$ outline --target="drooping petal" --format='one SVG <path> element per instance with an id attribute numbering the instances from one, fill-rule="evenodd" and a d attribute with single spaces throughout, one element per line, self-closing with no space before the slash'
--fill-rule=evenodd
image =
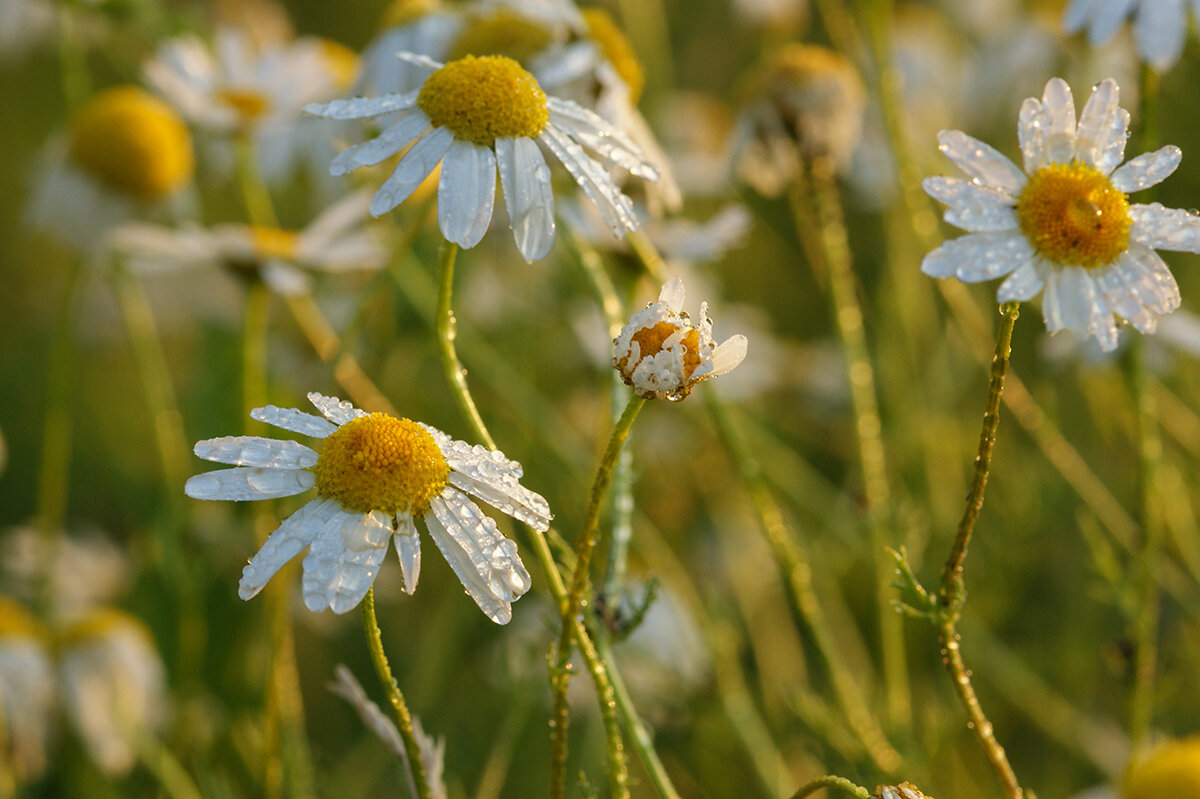
<path id="1" fill-rule="evenodd" d="M 390 520 L 382 512 L 352 513 L 343 509 L 331 516 L 315 537 L 303 562 L 302 590 L 306 607 L 315 612 L 328 607 L 336 613 L 344 613 L 357 605 L 372 585 L 387 551 L 387 545 L 392 533 Z"/>
<path id="2" fill-rule="evenodd" d="M 1017 267 L 1000 285 L 997 292 L 997 301 L 1001 304 L 1016 301 L 1021 302 L 1029 300 L 1036 296 L 1043 288 L 1045 281 L 1045 277 L 1050 267 L 1041 259 L 1035 257 Z"/>
<path id="3" fill-rule="evenodd" d="M 406 512 L 395 515 L 395 532 L 393 537 L 402 571 L 403 589 L 407 594 L 412 595 L 417 587 L 420 573 L 421 561 L 421 549 L 419 536 L 410 513 Z"/>
<path id="4" fill-rule="evenodd" d="M 933 277 L 956 277 L 965 282 L 980 282 L 1007 274 L 1033 258 L 1035 253 L 1024 236 L 1010 232 L 971 233 L 944 243 L 937 249 L 925 256 L 921 266 L 922 272 Z"/>
<path id="5" fill-rule="evenodd" d="M 273 405 L 269 405 L 264 407 L 252 409 L 249 415 L 252 419 L 265 423 L 293 432 L 315 438 L 325 438 L 337 429 L 335 425 L 324 419 L 293 408 L 280 408 Z"/>
<path id="6" fill-rule="evenodd" d="M 437 207 L 440 230 L 446 239 L 464 248 L 471 248 L 478 244 L 489 227 L 492 218 L 496 184 L 496 159 L 491 148 L 474 144 L 464 140 L 455 140 L 444 156 L 439 182 Z"/>
<path id="7" fill-rule="evenodd" d="M 1094 277 L 1096 284 L 1112 311 L 1127 321 L 1143 334 L 1152 334 L 1157 326 L 1157 316 L 1143 304 L 1133 286 L 1141 276 L 1140 270 L 1136 264 L 1126 264 L 1127 256 L 1122 255 L 1117 261 L 1105 269 L 1099 270 Z"/>
<path id="8" fill-rule="evenodd" d="M 193 476 L 185 483 L 185 493 L 194 499 L 211 500 L 246 501 L 286 497 L 304 492 L 316 484 L 313 472 L 306 470 L 246 467 L 228 469 L 211 471 Z"/>
<path id="9" fill-rule="evenodd" d="M 1015 229 L 1018 225 L 1014 209 L 1014 199 L 1007 192 L 956 178 L 942 177 L 929 177 L 922 182 L 923 189 L 931 196 L 948 205 L 944 218 L 948 222 L 970 232 L 997 231 Z"/>
<path id="10" fill-rule="evenodd" d="M 1068 328 L 1083 338 L 1094 335 L 1103 350 L 1110 351 L 1116 348 L 1117 332 L 1111 310 L 1086 269 L 1082 267 L 1066 267 L 1054 271 L 1047 278 L 1043 301 L 1043 313 L 1047 328 L 1051 333 Z"/>
<path id="11" fill-rule="evenodd" d="M 353 406 L 352 402 L 340 400 L 336 397 L 322 395 L 315 392 L 309 392 L 307 397 L 314 406 L 331 422 L 339 426 L 345 424 L 353 419 L 369 415 L 365 412 Z"/>
<path id="12" fill-rule="evenodd" d="M 563 164 L 574 179 L 596 206 L 605 222 L 617 237 L 623 236 L 627 231 L 636 230 L 639 226 L 631 200 L 621 192 L 603 168 L 586 154 L 578 144 L 553 125 L 547 125 L 537 139 L 547 146 Z"/>
<path id="13" fill-rule="evenodd" d="M 1094 87 L 1080 117 L 1075 139 L 1075 157 L 1086 165 L 1095 166 L 1108 145 L 1108 138 L 1113 132 L 1112 122 L 1119 106 L 1119 89 L 1117 83 L 1110 78 L 1101 82 Z"/>
<path id="14" fill-rule="evenodd" d="M 253 436 L 231 436 L 198 441 L 194 447 L 194 453 L 199 457 L 210 461 L 240 466 L 286 469 L 306 469 L 317 463 L 317 453 L 296 441 L 272 439 Z"/>
<path id="15" fill-rule="evenodd" d="M 610 163 L 622 167 L 634 175 L 650 181 L 656 181 L 659 176 L 658 169 L 645 160 L 639 147 L 620 130 L 594 112 L 571 101 L 547 96 L 550 123 L 563 131 Z"/>
<path id="16" fill-rule="evenodd" d="M 940 151 L 949 158 L 967 175 L 979 183 L 1001 189 L 1015 196 L 1026 182 L 1026 175 L 1007 158 L 989 145 L 957 130 L 945 130 L 940 132 L 938 138 Z"/>
<path id="17" fill-rule="evenodd" d="M 1141 154 L 1118 168 L 1111 174 L 1110 179 L 1114 187 L 1123 192 L 1130 193 L 1156 185 L 1171 175 L 1179 165 L 1182 158 L 1182 151 L 1177 146 L 1167 145 L 1153 152 Z"/>
<path id="18" fill-rule="evenodd" d="M 1182 52 L 1188 24 L 1185 14 L 1184 0 L 1157 0 L 1153 2 L 1143 0 L 1138 7 L 1133 28 L 1134 37 L 1139 54 L 1160 72 L 1164 71 L 1176 62 Z"/>
<path id="19" fill-rule="evenodd" d="M 439 163 L 454 140 L 454 134 L 448 128 L 436 127 L 415 143 L 400 159 L 389 178 L 384 182 L 372 198 L 369 209 L 372 215 L 379 216 L 394 208 L 410 196 Z"/>
<path id="20" fill-rule="evenodd" d="M 450 484 L 480 499 L 504 513 L 542 531 L 546 531 L 552 518 L 547 501 L 540 495 L 522 486 L 510 475 L 488 475 L 485 469 L 476 467 L 465 470 L 452 470 L 447 478 Z M 479 466 L 487 466 L 485 462 Z"/>
<path id="21" fill-rule="evenodd" d="M 299 509 L 281 523 L 244 568 L 239 585 L 239 597 L 247 600 L 258 594 L 271 578 L 288 562 L 311 544 L 316 536 L 333 515 L 343 513 L 340 504 L 335 500 L 317 497 Z"/>
<path id="22" fill-rule="evenodd" d="M 1121 263 L 1124 279 L 1143 304 L 1157 315 L 1163 316 L 1173 312 L 1179 307 L 1181 300 L 1179 288 L 1169 268 L 1160 256 L 1151 248 L 1135 243 L 1130 246 Z"/>
<path id="23" fill-rule="evenodd" d="M 517 247 L 527 261 L 539 260 L 548 254 L 555 240 L 554 200 L 551 183 L 551 173 L 536 142 L 528 138 L 498 138 L 495 142 L 496 159 L 509 220 Z"/>
<path id="24" fill-rule="evenodd" d="M 330 174 L 335 175 L 345 174 L 357 168 L 377 164 L 398 152 L 424 133 L 431 127 L 431 122 L 425 114 L 418 110 L 414 110 L 403 118 L 383 130 L 378 136 L 347 148 L 334 157 L 330 165 Z"/>
<path id="25" fill-rule="evenodd" d="M 1074 157 L 1074 141 L 1076 133 L 1075 110 L 1073 98 L 1069 85 L 1060 78 L 1052 78 L 1047 83 L 1044 90 L 1042 101 L 1043 112 L 1045 116 L 1044 143 L 1046 161 L 1052 163 L 1067 163 Z"/>
<path id="26" fill-rule="evenodd" d="M 391 94 L 368 98 L 362 97 L 336 100 L 321 104 L 313 103 L 303 107 L 305 112 L 313 115 L 337 119 L 352 119 L 376 116 L 413 107 L 416 103 L 419 89 L 402 94 Z"/>
<path id="27" fill-rule="evenodd" d="M 1147 204 L 1130 204 L 1129 213 L 1132 220 L 1130 239 L 1153 248 L 1174 251 L 1200 252 L 1200 215 L 1188 210 L 1167 208 L 1158 203 Z"/>

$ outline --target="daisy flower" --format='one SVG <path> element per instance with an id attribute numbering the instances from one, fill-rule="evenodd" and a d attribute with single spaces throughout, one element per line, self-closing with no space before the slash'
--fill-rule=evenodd
<path id="1" fill-rule="evenodd" d="M 420 544 L 413 518 L 419 516 L 471 598 L 490 619 L 503 625 L 511 619 L 511 604 L 530 588 L 530 576 L 520 560 L 515 543 L 501 534 L 494 520 L 482 513 L 468 494 L 537 529 L 546 530 L 552 517 L 544 498 L 518 484 L 523 468 L 498 452 L 460 442 L 429 426 L 379 413 L 368 414 L 334 398 L 310 392 L 309 399 L 324 417 L 272 406 L 252 410 L 252 419 L 325 441 L 320 454 L 295 441 L 246 436 L 218 438 L 197 442 L 194 451 L 201 458 L 239 467 L 200 474 L 188 479 L 184 491 L 195 499 L 237 501 L 286 497 L 317 487 L 317 496 L 289 517 L 271 535 L 243 571 L 238 594 L 245 600 L 257 594 L 282 566 L 304 549 L 302 591 L 307 608 L 343 613 L 355 607 L 371 587 L 391 541 L 395 542 L 407 594 L 416 590 L 421 561 Z"/>
<path id="2" fill-rule="evenodd" d="M 1095 336 L 1103 349 L 1110 352 L 1117 344 L 1117 317 L 1144 333 L 1153 333 L 1159 317 L 1176 310 L 1181 300 L 1174 277 L 1155 249 L 1200 252 L 1200 217 L 1188 211 L 1130 203 L 1126 194 L 1156 185 L 1172 173 L 1181 161 L 1180 149 L 1171 145 L 1139 156 L 1118 167 L 1124 157 L 1129 113 L 1118 106 L 1118 86 L 1111 78 L 1096 85 L 1077 123 L 1069 85 L 1057 77 L 1047 82 L 1042 99 L 1028 98 L 1021 107 L 1018 129 L 1024 171 L 991 147 L 957 130 L 939 134 L 939 149 L 970 178 L 928 177 L 922 185 L 931 196 L 948 205 L 945 220 L 969 232 L 926 255 L 921 268 L 929 276 L 979 282 L 1007 275 L 997 290 L 997 302 L 1026 301 L 1043 292 L 1043 316 L 1050 333 L 1070 328 L 1082 337 Z"/>
<path id="3" fill-rule="evenodd" d="M 681 312 L 686 294 L 682 280 L 676 277 L 664 284 L 658 299 L 633 316 L 614 341 L 612 364 L 639 397 L 678 400 L 685 398 L 697 383 L 728 373 L 742 362 L 746 355 L 748 342 L 744 335 L 736 335 L 716 346 L 711 334 L 712 323 L 707 314 L 707 303 L 701 303 L 699 326 L 694 325 L 686 313 Z"/>
<path id="4" fill-rule="evenodd" d="M 1064 12 L 1063 26 L 1067 33 L 1073 34 L 1087 28 L 1090 44 L 1097 45 L 1106 42 L 1114 36 L 1128 17 L 1134 17 L 1133 32 L 1139 56 L 1160 72 L 1172 66 L 1181 54 L 1188 28 L 1185 0 L 1072 0 Z M 1194 13 L 1200 18 L 1200 0 L 1190 0 Z"/>
<path id="5" fill-rule="evenodd" d="M 428 73 L 420 89 L 403 94 L 341 100 L 305 108 L 310 113 L 340 120 L 395 114 L 399 117 L 376 138 L 346 149 L 332 161 L 333 175 L 381 162 L 407 147 L 392 173 L 371 200 L 370 213 L 378 217 L 402 203 L 440 163 L 441 172 L 438 184 L 438 222 L 445 238 L 467 249 L 476 245 L 489 227 L 493 211 L 497 170 L 517 248 L 528 261 L 540 259 L 548 253 L 555 239 L 554 202 L 550 171 L 538 145 L 552 152 L 596 205 L 613 233 L 619 236 L 638 227 L 631 201 L 618 189 L 601 164 L 583 151 L 591 148 L 604 162 L 620 166 L 649 181 L 658 178 L 656 169 L 644 160 L 636 145 L 600 117 L 570 101 L 547 96 L 532 75 L 513 60 L 503 56 L 467 57 L 445 64 L 409 54 L 410 62 L 424 66 Z"/>
<path id="6" fill-rule="evenodd" d="M 115 253 L 127 259 L 133 269 L 145 273 L 174 271 L 222 265 L 237 274 L 260 278 L 281 295 L 293 295 L 309 291 L 308 271 L 337 273 L 354 270 L 379 269 L 388 255 L 376 233 L 366 226 L 367 193 L 355 192 L 328 208 L 305 228 L 299 231 L 232 224 L 220 225 L 210 229 L 191 227 L 175 229 L 141 223 L 131 223 L 114 230 L 109 237 L 108 246 Z"/>
<path id="7" fill-rule="evenodd" d="M 42 626 L 24 606 L 9 598 L 0 596 L 0 728 L 5 732 L 0 738 L 0 762 L 18 781 L 34 780 L 45 771 L 47 742 L 50 734 L 55 689 L 47 635 Z"/>

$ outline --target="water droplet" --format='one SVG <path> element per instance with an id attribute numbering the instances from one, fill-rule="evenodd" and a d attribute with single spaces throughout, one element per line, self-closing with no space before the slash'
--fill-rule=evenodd
<path id="1" fill-rule="evenodd" d="M 535 168 L 534 174 L 534 178 L 540 183 L 546 184 L 550 182 L 551 176 L 550 170 L 544 163 Z"/>

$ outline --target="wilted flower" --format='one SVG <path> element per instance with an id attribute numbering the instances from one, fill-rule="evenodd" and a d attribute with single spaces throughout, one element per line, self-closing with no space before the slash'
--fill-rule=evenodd
<path id="1" fill-rule="evenodd" d="M 184 491 L 195 499 L 239 501 L 293 496 L 316 486 L 317 496 L 285 520 L 271 535 L 243 571 L 238 593 L 244 600 L 255 596 L 285 563 L 307 548 L 302 585 L 306 607 L 343 613 L 357 606 L 373 583 L 391 540 L 395 542 L 406 592 L 414 593 L 422 560 L 414 517 L 421 517 L 440 550 L 470 596 L 490 619 L 503 625 L 511 619 L 511 606 L 532 584 L 515 546 L 467 495 L 473 495 L 501 511 L 540 530 L 548 529 L 551 514 L 544 498 L 518 484 L 523 468 L 500 453 L 454 440 L 436 428 L 380 413 L 368 414 L 332 397 L 311 393 L 307 396 L 325 417 L 269 406 L 250 411 L 253 419 L 325 441 L 320 454 L 294 441 L 248 436 L 226 437 L 197 442 L 194 452 L 201 458 L 240 467 L 203 473 L 188 480 Z"/>
<path id="2" fill-rule="evenodd" d="M 712 323 L 707 314 L 707 303 L 701 303 L 699 326 L 694 325 L 688 315 L 682 312 L 685 290 L 681 279 L 673 278 L 663 286 L 658 299 L 633 316 L 615 340 L 612 364 L 639 397 L 678 400 L 685 398 L 697 383 L 729 372 L 741 363 L 747 353 L 747 339 L 737 334 L 716 346 L 711 334 Z"/>

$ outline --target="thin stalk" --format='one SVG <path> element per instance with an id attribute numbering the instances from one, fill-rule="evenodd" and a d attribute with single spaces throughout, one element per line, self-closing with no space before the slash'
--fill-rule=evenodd
<path id="1" fill-rule="evenodd" d="M 861 799 L 870 799 L 871 794 L 869 790 L 847 779 L 832 775 L 827 775 L 811 781 L 800 788 L 792 795 L 791 799 L 802 799 L 822 789 L 829 788 L 836 788 Z"/>
<path id="2" fill-rule="evenodd" d="M 641 229 L 626 233 L 626 240 L 633 250 L 635 255 L 646 271 L 655 281 L 661 284 L 667 281 L 665 261 L 655 246 Z"/>
<path id="3" fill-rule="evenodd" d="M 391 707 L 408 756 L 410 772 L 412 795 L 421 799 L 433 799 L 426 774 L 424 761 L 414 730 L 412 717 L 402 693 L 392 673 L 389 662 L 383 648 L 380 629 L 376 618 L 373 592 L 372 588 L 367 591 L 362 603 L 364 629 L 371 658 L 378 679 Z"/>
<path id="4" fill-rule="evenodd" d="M 203 799 L 201 792 L 194 781 L 183 766 L 171 751 L 159 741 L 148 734 L 141 734 L 136 737 L 136 751 L 139 760 L 157 780 L 164 795 L 172 799 Z"/>
<path id="5" fill-rule="evenodd" d="M 71 4 L 64 3 L 58 7 L 59 17 L 58 53 L 60 65 L 63 96 L 67 110 L 72 111 L 78 108 L 91 94 L 91 79 L 82 42 L 75 17 L 78 9 Z"/>
<path id="6" fill-rule="evenodd" d="M 255 144 L 248 132 L 244 131 L 235 136 L 235 169 L 247 216 L 253 226 L 267 228 L 278 228 L 278 222 L 269 191 L 257 167 L 257 156 Z"/>
<path id="7" fill-rule="evenodd" d="M 242 345 L 242 407 L 248 409 L 267 405 L 267 344 L 270 316 L 271 292 L 268 286 L 260 281 L 255 280 L 248 286 L 245 300 Z M 246 424 L 248 434 L 260 429 L 259 424 L 249 419 Z"/>
<path id="8" fill-rule="evenodd" d="M 562 630 L 554 652 L 551 668 L 551 682 L 554 699 L 552 749 L 551 798 L 561 799 L 565 790 L 567 735 L 570 719 L 567 693 L 570 677 L 569 661 L 575 621 L 586 611 L 585 591 L 589 581 L 589 570 L 592 554 L 599 540 L 599 515 L 620 454 L 645 399 L 635 396 L 631 397 L 622 414 L 615 424 L 595 474 L 583 527 L 577 547 L 575 568 L 566 600 L 562 609 Z M 622 773 L 612 774 L 614 795 L 627 796 L 627 786 L 616 778 Z M 610 772 L 617 763 L 610 745 Z"/>
<path id="9" fill-rule="evenodd" d="M 982 508 L 999 419 L 999 406 L 1010 359 L 1012 331 L 1019 314 L 1019 303 L 1008 303 L 1001 308 L 1002 317 L 990 375 L 988 395 L 974 470 L 965 510 L 944 568 L 939 591 L 939 602 L 942 612 L 938 625 L 944 653 L 944 661 L 951 675 L 954 688 L 969 718 L 969 726 L 982 747 L 989 762 L 999 778 L 1009 799 L 1022 799 L 1023 791 L 1008 761 L 1004 750 L 995 737 L 993 727 L 985 715 L 974 691 L 961 655 L 960 638 L 956 628 L 964 597 L 963 564 L 974 526 Z"/>
<path id="10" fill-rule="evenodd" d="M 453 395 L 461 413 L 477 435 L 489 449 L 495 450 L 497 447 L 486 427 L 470 393 L 466 381 L 466 372 L 458 358 L 455 344 L 456 334 L 456 322 L 452 306 L 454 267 L 459 248 L 457 244 L 445 240 L 439 250 L 439 287 L 436 326 L 437 338 L 447 379 L 451 386 Z"/>

